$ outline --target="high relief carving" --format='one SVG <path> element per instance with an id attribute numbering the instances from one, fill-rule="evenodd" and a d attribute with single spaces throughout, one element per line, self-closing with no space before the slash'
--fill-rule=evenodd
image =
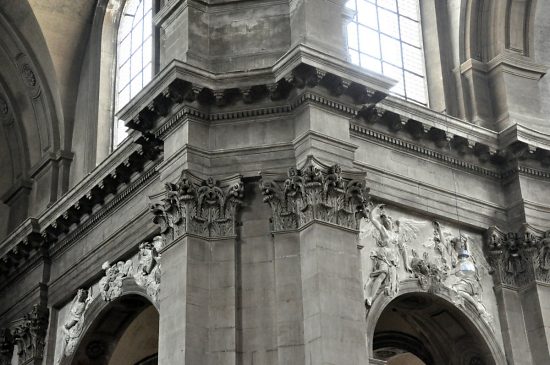
<path id="1" fill-rule="evenodd" d="M 133 277 L 135 280 L 136 284 L 144 288 L 153 301 L 157 302 L 160 289 L 161 275 L 160 256 L 159 251 L 163 248 L 164 239 L 160 236 L 155 236 L 152 242 L 144 242 L 139 245 L 139 250 L 137 258 L 138 264 L 135 272 L 132 260 L 120 261 L 113 265 L 106 261 L 102 266 L 105 275 L 99 282 L 99 293 L 104 301 L 112 301 L 117 298 L 122 294 L 123 279 Z M 83 333 L 85 321 L 86 312 L 93 299 L 92 287 L 89 289 L 79 289 L 70 306 L 61 330 L 62 341 L 57 363 L 60 363 L 64 357 L 69 357 L 75 352 L 77 344 Z"/>
<path id="2" fill-rule="evenodd" d="M 10 330 L 6 328 L 0 328 L 0 365 L 11 365 L 11 362 L 13 354 L 14 344 L 14 340 Z"/>
<path id="3" fill-rule="evenodd" d="M 160 236 L 156 236 L 153 240 L 153 242 L 145 242 L 140 244 L 138 258 L 139 263 L 134 276 L 136 283 L 146 289 L 147 293 L 153 300 L 158 301 L 158 296 L 160 288 L 161 273 L 160 260 L 160 256 L 159 252 L 162 248 L 163 244 L 163 238 Z"/>
<path id="4" fill-rule="evenodd" d="M 109 262 L 105 262 L 102 266 L 102 269 L 105 270 L 105 276 L 101 279 L 99 283 L 100 293 L 102 297 L 105 301 L 111 301 L 119 297 L 122 293 L 122 279 L 126 277 L 131 276 L 132 262 L 129 260 L 125 262 L 121 261 L 111 266 Z"/>
<path id="5" fill-rule="evenodd" d="M 39 359 L 43 358 L 46 334 L 48 325 L 49 311 L 46 307 L 39 305 L 35 305 L 30 313 L 21 319 L 19 324 L 15 328 L 13 332 L 13 337 L 17 346 L 20 362 L 23 363 L 32 359 Z"/>
<path id="6" fill-rule="evenodd" d="M 30 66 L 26 63 L 22 65 L 21 70 L 21 74 L 24 81 L 26 85 L 30 87 L 34 87 L 36 84 L 36 79 L 35 75 Z"/>
<path id="7" fill-rule="evenodd" d="M 76 349 L 80 336 L 82 335 L 86 311 L 93 297 L 91 290 L 79 289 L 71 304 L 62 328 L 63 334 L 63 338 L 61 344 L 60 356 L 58 360 L 58 364 L 62 360 L 63 356 L 71 356 Z"/>
<path id="8" fill-rule="evenodd" d="M 406 243 L 417 237 L 418 229 L 408 221 L 397 221 L 394 223 L 391 217 L 387 215 L 382 205 L 378 205 L 370 210 L 369 217 L 370 223 L 364 234 L 372 236 L 375 240 L 377 248 L 370 253 L 370 256 L 373 261 L 373 268 L 365 287 L 365 303 L 369 308 L 373 300 L 381 287 L 385 295 L 391 296 L 397 295 L 399 288 L 399 268 L 402 262 L 407 272 L 412 272 L 407 253 Z"/>
<path id="9" fill-rule="evenodd" d="M 361 231 L 362 240 L 370 241 L 364 246 L 370 248 L 371 269 L 365 282 L 365 304 L 369 309 L 377 295 L 386 295 L 392 297 L 398 294 L 400 281 L 407 279 L 416 279 L 423 290 L 434 293 L 446 292 L 457 306 L 464 306 L 468 302 L 475 307 L 481 317 L 492 327 L 492 318 L 484 304 L 482 296 L 483 288 L 481 280 L 482 274 L 490 272 L 487 266 L 481 263 L 483 256 L 481 251 L 472 254 L 471 249 L 475 244 L 467 235 L 451 233 L 448 229 L 444 229 L 438 221 L 431 222 L 401 218 L 394 220 L 390 217 L 383 205 L 377 205 L 369 210 L 369 220 L 364 222 Z"/>
<path id="10" fill-rule="evenodd" d="M 209 238 L 227 237 L 235 235 L 235 219 L 237 207 L 241 205 L 244 191 L 244 186 L 240 177 L 236 177 L 225 181 L 217 181 L 212 178 L 201 180 L 188 172 L 184 171 L 177 183 L 165 183 L 165 190 L 160 202 L 156 202 L 151 205 L 151 210 L 155 216 L 154 222 L 160 226 L 162 235 L 169 242 L 186 233 L 194 234 Z"/>
<path id="11" fill-rule="evenodd" d="M 517 232 L 511 232 L 505 233 L 496 227 L 492 227 L 487 231 L 486 238 L 494 277 L 498 283 L 514 287 L 519 287 L 535 281 L 550 283 L 550 231 L 542 232 L 526 224 Z"/>
<path id="12" fill-rule="evenodd" d="M 296 229 L 314 220 L 322 221 L 353 229 L 359 229 L 360 219 L 366 216 L 366 206 L 368 199 L 368 190 L 365 185 L 363 173 L 357 173 L 343 172 L 339 165 L 325 166 L 310 157 L 305 166 L 301 169 L 290 168 L 286 179 L 267 173 L 262 174 L 261 190 L 264 196 L 264 202 L 268 203 L 272 210 L 272 230 L 276 232 Z"/>

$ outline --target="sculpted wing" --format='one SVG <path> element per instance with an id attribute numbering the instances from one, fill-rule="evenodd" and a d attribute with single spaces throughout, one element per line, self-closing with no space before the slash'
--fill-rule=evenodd
<path id="1" fill-rule="evenodd" d="M 395 222 L 396 224 L 398 234 L 399 242 L 403 243 L 407 243 L 417 238 L 421 228 L 426 226 L 430 223 L 423 221 L 416 221 L 411 219 L 405 218 L 401 218 Z"/>

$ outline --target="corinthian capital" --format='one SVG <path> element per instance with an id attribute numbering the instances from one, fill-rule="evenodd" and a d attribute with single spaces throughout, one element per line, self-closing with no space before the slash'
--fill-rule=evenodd
<path id="1" fill-rule="evenodd" d="M 489 261 L 493 268 L 493 274 L 497 283 L 515 287 L 519 287 L 535 281 L 550 283 L 550 231 L 544 232 L 537 229 L 525 223 L 517 232 L 505 232 L 496 227 L 490 227 L 486 233 L 486 239 L 489 256 Z"/>
<path id="2" fill-rule="evenodd" d="M 168 243 L 186 233 L 194 234 L 208 238 L 221 238 L 235 235 L 235 219 L 237 208 L 241 205 L 244 192 L 244 186 L 240 175 L 219 181 L 210 177 L 205 180 L 201 179 L 185 170 L 177 182 L 165 184 L 165 189 L 159 200 L 151 204 L 151 210 L 155 216 L 153 221 L 160 226 L 162 234 Z"/>
<path id="3" fill-rule="evenodd" d="M 366 208 L 368 200 L 368 189 L 365 185 L 365 173 L 359 173 L 343 172 L 339 165 L 325 166 L 310 156 L 302 169 L 290 168 L 286 178 L 268 173 L 263 173 L 260 187 L 264 197 L 264 201 L 270 205 L 272 210 L 272 230 L 276 232 L 297 229 L 314 220 L 330 223 L 352 229 L 359 229 L 360 219 L 366 216 Z"/>
<path id="4" fill-rule="evenodd" d="M 21 363 L 25 363 L 33 359 L 42 359 L 43 357 L 45 344 L 45 338 L 48 326 L 49 312 L 47 307 L 40 305 L 34 305 L 30 313 L 29 313 L 19 320 L 19 324 L 14 328 L 13 337 L 17 346 L 19 358 Z"/>
<path id="5" fill-rule="evenodd" d="M 14 347 L 14 340 L 10 330 L 7 328 L 0 328 L 0 365 L 11 365 L 12 356 Z"/>

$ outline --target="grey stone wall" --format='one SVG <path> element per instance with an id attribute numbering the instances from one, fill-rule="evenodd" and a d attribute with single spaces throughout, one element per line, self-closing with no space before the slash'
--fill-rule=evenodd
<path id="1" fill-rule="evenodd" d="M 102 7 L 113 9 L 103 2 L 98 6 L 81 72 L 81 83 L 73 87 L 78 99 L 61 100 L 48 86 L 54 74 L 33 56 L 46 106 L 78 111 L 62 142 L 32 169 L 34 180 L 13 185 L 4 200 L 11 211 L 5 239 L 0 244 L 0 300 L 1 356 L 13 356 L 15 363 L 53 364 L 60 357 L 64 320 L 79 288 L 93 288 L 93 306 L 82 325 L 87 328 L 110 305 L 99 288 L 107 274 L 101 264 L 134 260 L 133 269 L 120 277 L 120 297 L 138 295 L 155 304 L 159 314 L 159 362 L 163 364 L 376 364 L 372 346 L 376 318 L 399 293 L 423 293 L 444 300 L 471 322 L 488 350 L 484 361 L 491 364 L 544 364 L 550 361 L 547 300 L 550 205 L 549 137 L 546 133 L 544 25 L 533 41 L 529 12 L 536 8 L 535 25 L 547 17 L 542 3 L 510 1 L 509 8 L 492 1 L 482 10 L 459 3 L 423 2 L 422 8 L 431 109 L 388 95 L 393 81 L 347 63 L 344 0 L 165 1 L 154 18 L 159 31 L 161 73 L 119 115 L 132 130 L 129 140 L 113 153 L 107 155 L 105 128 L 84 128 L 97 117 L 87 111 L 108 104 L 103 90 L 109 73 L 91 61 L 99 59 Z M 402 258 L 395 296 L 388 296 L 383 289 L 374 292 L 372 307 L 364 305 L 374 262 L 369 254 L 380 246 L 375 238 L 364 235 L 373 208 L 383 202 L 394 218 L 411 219 L 418 232 L 407 244 L 408 254 L 427 252 L 430 259 L 441 260 L 429 242 L 434 242 L 432 221 L 436 221 L 453 236 L 466 235 L 480 272 L 481 299 L 456 296 L 451 281 L 438 282 L 440 291 L 432 290 L 433 277 L 408 271 Z M 142 242 L 152 242 L 157 235 L 165 240 L 159 250 L 158 298 L 136 276 Z M 476 19 L 507 19 L 489 29 L 479 29 Z M 27 333 L 33 346 L 20 353 L 23 333 Z M 98 111 L 99 126 L 105 125 L 105 112 Z"/>

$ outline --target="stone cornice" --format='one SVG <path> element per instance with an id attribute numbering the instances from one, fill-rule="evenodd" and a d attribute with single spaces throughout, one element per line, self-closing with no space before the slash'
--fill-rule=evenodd
<path id="1" fill-rule="evenodd" d="M 90 174 L 37 219 L 31 218 L 26 221 L 4 240 L 0 244 L 0 276 L 6 276 L 23 272 L 26 266 L 30 265 L 35 261 L 30 259 L 34 255 L 40 253 L 44 254 L 60 237 L 77 236 L 96 222 L 100 216 L 124 200 L 131 190 L 143 183 L 143 179 L 150 175 L 150 171 L 143 172 L 146 166 L 157 159 L 162 150 L 161 144 L 153 136 L 145 134 L 139 136 L 135 133 L 133 137 L 110 156 Z M 132 175 L 137 173 L 143 175 L 132 179 Z M 57 158 L 65 158 L 60 154 Z"/>
<path id="2" fill-rule="evenodd" d="M 158 165 L 159 161 L 156 161 L 142 174 L 111 200 L 94 213 L 74 230 L 67 234 L 59 237 L 59 241 L 50 247 L 50 256 L 59 255 L 62 251 L 66 249 L 74 242 L 88 232 L 100 222 L 110 215 L 122 202 L 127 200 L 143 187 L 144 185 L 158 174 L 156 168 Z"/>
<path id="3" fill-rule="evenodd" d="M 520 126 L 511 127 L 500 133 L 495 132 L 472 125 L 463 124 L 471 128 L 452 129 L 456 124 L 451 124 L 452 118 L 433 112 L 429 113 L 420 107 L 411 107 L 408 103 L 395 100 L 384 100 L 377 105 L 359 110 L 357 120 L 365 122 L 364 128 L 402 140 L 413 139 L 415 144 L 421 146 L 420 150 L 429 150 L 431 145 L 435 145 L 443 155 L 451 155 L 456 154 L 456 159 L 460 165 L 472 165 L 470 169 L 476 170 L 475 165 L 468 161 L 476 159 L 482 164 L 490 163 L 489 168 L 496 168 L 507 175 L 519 165 L 519 172 L 539 177 L 545 177 L 550 171 L 546 170 L 550 165 L 550 145 L 541 142 L 545 141 L 537 131 Z M 402 102 L 411 110 L 417 111 L 416 115 L 407 112 L 403 113 L 399 107 Z M 436 123 L 432 120 L 423 118 L 427 115 L 438 119 L 443 123 Z M 392 101 L 395 105 L 386 107 Z M 358 129 L 355 125 L 350 127 Z"/>
<path id="4" fill-rule="evenodd" d="M 521 142 L 527 144 L 530 151 L 534 152 L 537 148 L 545 150 L 550 150 L 550 135 L 524 126 L 520 124 L 514 124 L 501 131 L 498 135 L 498 141 L 501 146 L 509 146 L 516 142 Z"/>
<path id="5" fill-rule="evenodd" d="M 463 170 L 494 178 L 501 178 L 501 173 L 497 170 L 489 169 L 439 151 L 426 147 L 420 143 L 416 143 L 401 139 L 393 136 L 367 127 L 356 123 L 350 123 L 350 131 L 357 136 L 377 141 L 383 144 L 388 144 L 412 153 L 430 158 Z"/>
<path id="6" fill-rule="evenodd" d="M 337 88 L 351 91 L 357 99 L 367 98 L 362 104 L 369 102 L 369 98 L 381 99 L 393 84 L 391 80 L 383 76 L 365 70 L 302 45 L 298 45 L 276 62 L 273 67 L 251 71 L 216 74 L 179 61 L 174 61 L 169 65 L 125 107 L 116 115 L 121 119 L 127 121 L 127 125 L 133 129 L 146 130 L 150 128 L 142 126 L 135 118 L 148 119 L 156 119 L 165 115 L 167 106 L 183 100 L 208 99 L 215 99 L 216 105 L 224 105 L 227 97 L 239 96 L 248 103 L 250 90 L 255 93 L 259 89 L 267 89 L 272 99 L 282 99 L 292 87 L 303 87 L 304 83 L 310 84 L 320 82 L 323 77 Z M 377 92 L 383 96 L 373 95 Z"/>
<path id="7" fill-rule="evenodd" d="M 537 80 L 544 76 L 548 70 L 548 66 L 534 62 L 531 58 L 509 50 L 505 50 L 486 63 L 486 71 L 491 72 L 502 66 L 503 73 L 504 72 L 531 79 Z"/>
<path id="8" fill-rule="evenodd" d="M 33 181 L 34 180 L 28 179 L 18 179 L 12 186 L 12 187 L 3 194 L 0 198 L 1 201 L 5 203 L 9 202 L 13 197 L 22 192 L 26 190 L 28 193 L 32 189 Z"/>

